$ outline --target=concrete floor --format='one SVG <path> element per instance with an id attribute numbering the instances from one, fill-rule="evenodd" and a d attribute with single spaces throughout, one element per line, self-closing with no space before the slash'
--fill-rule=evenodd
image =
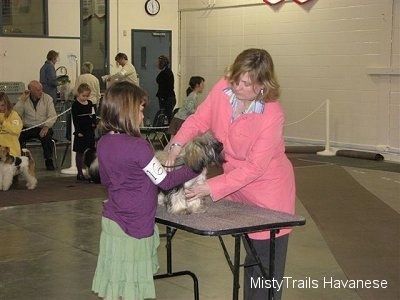
<path id="1" fill-rule="evenodd" d="M 80 300 L 99 299 L 91 291 L 91 283 L 96 263 L 100 230 L 100 221 L 103 197 L 88 199 L 81 199 L 78 194 L 68 201 L 0 207 L 0 300 L 51 299 L 64 300 Z M 290 237 L 286 271 L 286 276 L 299 280 L 315 279 L 321 284 L 317 287 L 298 286 L 291 280 L 289 286 L 284 289 L 283 299 L 293 300 L 304 299 L 310 300 L 325 299 L 353 300 L 358 299 L 386 299 L 373 296 L 366 296 L 359 290 L 351 288 L 324 288 L 321 283 L 322 277 L 332 277 L 337 280 L 349 279 L 323 235 L 323 228 L 319 227 L 303 204 L 302 199 L 297 199 L 296 213 L 305 217 L 308 223 L 304 226 L 295 228 Z M 173 270 L 190 270 L 196 274 L 199 280 L 200 292 L 200 299 L 231 299 L 232 287 L 232 277 L 217 238 L 199 236 L 178 231 L 173 240 Z M 399 214 L 400 177 L 398 172 L 344 166 L 343 168 L 360 184 Z M 192 282 L 189 276 L 156 280 L 157 299 L 193 299 Z M 41 185 L 50 177 L 63 178 L 67 176 L 56 171 L 48 172 L 43 170 L 38 158 L 38 177 Z M 166 272 L 166 252 L 163 241 L 159 249 L 160 272 Z M 10 197 L 17 191 L 0 192 L 0 200 Z M 296 166 L 295 171 L 304 168 L 314 168 L 318 175 L 318 166 L 312 165 Z M 233 238 L 226 238 L 228 249 L 233 249 Z M 393 268 L 400 270 L 398 257 L 393 260 Z M 398 288 L 393 295 L 395 299 L 399 299 Z M 71 183 L 76 184 L 75 176 L 71 176 Z M 389 284 L 399 286 L 399 280 Z M 88 185 L 79 183 L 84 190 Z M 70 165 L 67 159 L 64 168 Z M 165 229 L 160 225 L 161 232 Z M 57 193 L 66 193 L 61 190 Z"/>

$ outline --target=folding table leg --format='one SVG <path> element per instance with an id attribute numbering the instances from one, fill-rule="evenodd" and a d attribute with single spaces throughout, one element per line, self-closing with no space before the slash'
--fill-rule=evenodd
<path id="1" fill-rule="evenodd" d="M 234 252 L 233 274 L 233 295 L 232 299 L 234 300 L 238 300 L 239 298 L 239 291 L 240 285 L 239 285 L 240 265 L 240 253 L 241 239 L 241 235 L 237 235 L 233 238 L 235 239 Z"/>
<path id="2" fill-rule="evenodd" d="M 167 239 L 166 247 L 167 249 L 167 273 L 154 275 L 153 277 L 155 280 L 158 279 L 176 277 L 186 275 L 190 276 L 192 278 L 194 286 L 194 298 L 195 300 L 199 300 L 199 288 L 198 279 L 196 275 L 192 272 L 187 270 L 185 271 L 172 272 L 172 239 L 175 234 L 177 230 L 177 229 L 167 226 L 167 229 L 166 234 L 160 234 L 161 237 L 166 237 Z"/>

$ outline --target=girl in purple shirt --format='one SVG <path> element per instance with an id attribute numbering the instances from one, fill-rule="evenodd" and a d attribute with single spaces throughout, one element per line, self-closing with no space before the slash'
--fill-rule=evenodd
<path id="1" fill-rule="evenodd" d="M 157 248 L 159 244 L 159 234 L 155 221 L 158 188 L 168 190 L 193 178 L 198 175 L 186 166 L 167 173 L 160 163 L 155 157 L 151 145 L 141 137 L 139 127 L 143 120 L 143 110 L 148 101 L 147 95 L 140 87 L 128 82 L 118 82 L 108 89 L 103 100 L 100 114 L 101 120 L 99 126 L 103 135 L 97 145 L 97 152 L 101 182 L 107 189 L 108 197 L 104 204 L 99 256 L 93 282 L 92 289 L 100 297 L 107 299 L 134 299 L 155 298 L 155 291 L 153 276 L 158 269 Z"/>

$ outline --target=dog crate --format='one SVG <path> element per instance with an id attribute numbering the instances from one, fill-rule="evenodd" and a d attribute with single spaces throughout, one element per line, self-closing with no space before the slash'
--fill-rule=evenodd
<path id="1" fill-rule="evenodd" d="M 11 82 L 0 82 L 0 92 L 5 92 L 8 96 L 11 102 L 11 103 L 15 104 L 18 100 L 19 98 L 25 90 L 25 84 L 22 82 L 13 82 L 9 81 Z"/>

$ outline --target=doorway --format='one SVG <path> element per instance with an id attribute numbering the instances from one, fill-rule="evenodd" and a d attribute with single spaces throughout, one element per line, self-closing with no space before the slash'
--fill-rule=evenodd
<path id="1" fill-rule="evenodd" d="M 159 72 L 157 62 L 157 58 L 161 55 L 165 55 L 171 59 L 171 49 L 172 31 L 164 30 L 139 30 L 133 29 L 131 32 L 131 39 L 132 43 L 131 48 L 133 59 L 133 63 L 138 74 L 140 86 L 148 93 L 150 101 L 144 112 L 145 118 L 149 118 L 153 122 L 156 113 L 159 109 L 158 100 L 156 96 L 158 85 L 157 87 L 156 78 Z"/>

